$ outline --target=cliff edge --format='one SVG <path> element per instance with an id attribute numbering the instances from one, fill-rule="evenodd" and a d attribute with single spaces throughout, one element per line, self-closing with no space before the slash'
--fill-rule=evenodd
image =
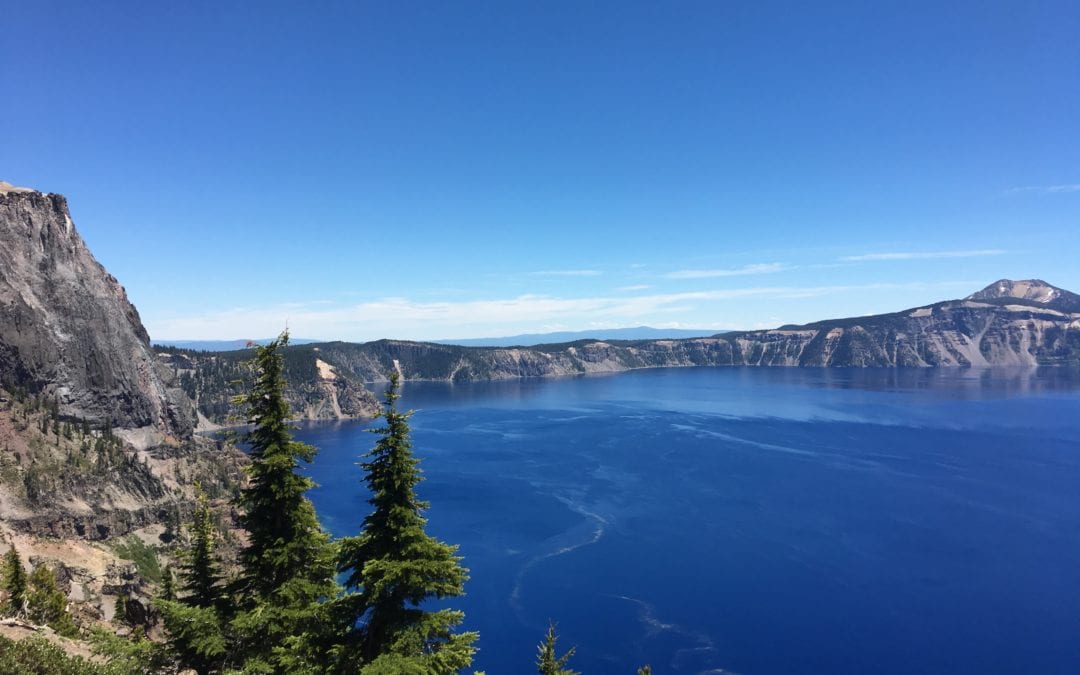
<path id="1" fill-rule="evenodd" d="M 65 197 L 0 183 L 0 318 L 0 387 L 20 389 L 56 400 L 61 418 L 84 419 L 94 426 L 109 425 L 125 429 L 148 428 L 168 436 L 189 437 L 194 427 L 193 408 L 180 391 L 167 385 L 168 373 L 162 372 L 138 314 L 120 283 L 93 257 L 74 226 Z"/>

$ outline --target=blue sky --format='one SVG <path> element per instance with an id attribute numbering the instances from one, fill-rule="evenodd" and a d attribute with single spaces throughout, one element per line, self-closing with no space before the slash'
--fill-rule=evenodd
<path id="1" fill-rule="evenodd" d="M 76 224 L 100 261 L 125 285 L 154 339 L 261 337 L 277 333 L 287 322 L 294 335 L 324 339 L 449 338 L 632 325 L 749 328 L 889 311 L 967 294 L 1001 277 L 1038 278 L 1080 292 L 1080 8 L 1075 2 L 843 3 L 700 2 L 70 3 L 3 1 L 0 179 L 68 196 Z"/>

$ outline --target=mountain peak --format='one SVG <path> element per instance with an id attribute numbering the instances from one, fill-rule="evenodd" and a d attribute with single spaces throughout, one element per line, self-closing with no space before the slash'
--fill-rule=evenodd
<path id="1" fill-rule="evenodd" d="M 965 299 L 974 301 L 1015 300 L 1040 304 L 1055 309 L 1066 311 L 1077 311 L 1080 306 L 1080 296 L 1052 285 L 1040 279 L 1015 280 L 1005 279 L 1000 279 L 981 290 L 970 295 Z"/>

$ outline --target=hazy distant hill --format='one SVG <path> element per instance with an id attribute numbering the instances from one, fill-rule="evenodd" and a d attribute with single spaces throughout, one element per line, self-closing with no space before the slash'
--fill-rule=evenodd
<path id="1" fill-rule="evenodd" d="M 152 340 L 153 347 L 174 347 L 179 349 L 199 351 L 217 352 L 243 350 L 248 347 L 251 342 L 261 345 L 267 345 L 273 338 L 264 338 L 252 340 L 245 339 L 225 340 Z M 295 338 L 290 338 L 290 343 L 297 345 L 317 343 L 318 340 Z"/>
<path id="2" fill-rule="evenodd" d="M 524 334 L 503 337 L 471 338 L 452 340 L 433 340 L 437 344 L 455 345 L 477 347 L 493 347 L 532 346 L 544 344 L 566 343 L 584 339 L 605 340 L 681 339 L 686 338 L 711 336 L 726 332 L 713 329 L 671 329 L 640 326 L 634 327 Z"/>

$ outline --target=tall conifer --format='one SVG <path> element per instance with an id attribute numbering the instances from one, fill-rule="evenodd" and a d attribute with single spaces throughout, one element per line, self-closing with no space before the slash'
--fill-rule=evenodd
<path id="1" fill-rule="evenodd" d="M 540 675 L 580 675 L 575 671 L 565 668 L 569 660 L 574 654 L 577 649 L 573 647 L 561 656 L 557 656 L 557 641 L 558 637 L 556 633 L 555 624 L 551 621 L 545 635 L 545 640 L 538 645 L 537 662 L 537 670 Z"/>
<path id="2" fill-rule="evenodd" d="M 180 588 L 185 594 L 177 600 L 173 586 L 171 565 L 165 569 L 165 582 L 162 597 L 155 603 L 161 614 L 169 639 L 169 646 L 183 668 L 191 669 L 202 675 L 220 670 L 226 656 L 227 640 L 223 614 L 225 609 L 221 582 L 222 576 L 214 552 L 214 531 L 212 513 L 206 496 L 196 484 L 196 505 L 191 526 L 191 545 L 180 565 Z"/>
<path id="3" fill-rule="evenodd" d="M 408 419 L 411 413 L 397 411 L 399 380 L 395 372 L 385 395 L 385 405 L 381 415 L 386 425 L 372 430 L 381 437 L 362 464 L 373 510 L 364 520 L 361 535 L 342 540 L 339 570 L 347 573 L 346 586 L 356 591 L 342 602 L 351 608 L 352 634 L 342 665 L 351 672 L 362 666 L 364 672 L 408 672 L 453 673 L 471 664 L 477 632 L 454 633 L 464 616 L 460 611 L 448 610 L 426 611 L 420 605 L 428 599 L 462 595 L 467 572 L 455 554 L 457 547 L 438 541 L 425 532 L 426 519 L 420 514 L 430 505 L 418 499 L 415 488 L 422 479 L 418 459 L 412 455 Z"/>
<path id="4" fill-rule="evenodd" d="M 8 593 L 6 605 L 6 613 L 18 616 L 25 612 L 28 595 L 28 576 L 23 568 L 21 558 L 13 544 L 4 556 L 3 571 L 3 584 Z"/>
<path id="5" fill-rule="evenodd" d="M 298 472 L 299 463 L 313 460 L 315 448 L 293 440 L 288 422 L 289 408 L 284 396 L 283 358 L 279 351 L 289 343 L 287 333 L 266 346 L 257 348 L 254 363 L 257 375 L 251 392 L 236 401 L 246 404 L 252 429 L 246 436 L 252 462 L 248 468 L 249 482 L 240 495 L 241 519 L 250 541 L 240 554 L 241 572 L 235 587 L 241 608 L 231 623 L 238 639 L 237 650 L 247 670 L 275 672 L 304 669 L 306 661 L 327 659 L 322 650 L 329 630 L 322 601 L 336 596 L 339 590 L 335 580 L 334 550 L 318 521 L 314 507 L 304 495 L 315 483 Z"/>
<path id="6" fill-rule="evenodd" d="M 48 566 L 41 564 L 34 569 L 29 578 L 29 591 L 27 595 L 27 613 L 31 621 L 50 626 L 58 633 L 67 637 L 78 636 L 78 631 L 71 615 L 67 610 L 68 598 L 60 588 L 55 575 Z"/>
<path id="7" fill-rule="evenodd" d="M 212 513 L 206 496 L 197 485 L 197 500 L 191 527 L 191 547 L 186 557 L 181 563 L 181 589 L 186 595 L 182 601 L 189 606 L 208 608 L 217 606 L 222 596 L 221 582 L 222 578 L 214 552 L 214 538 L 215 532 Z"/>

